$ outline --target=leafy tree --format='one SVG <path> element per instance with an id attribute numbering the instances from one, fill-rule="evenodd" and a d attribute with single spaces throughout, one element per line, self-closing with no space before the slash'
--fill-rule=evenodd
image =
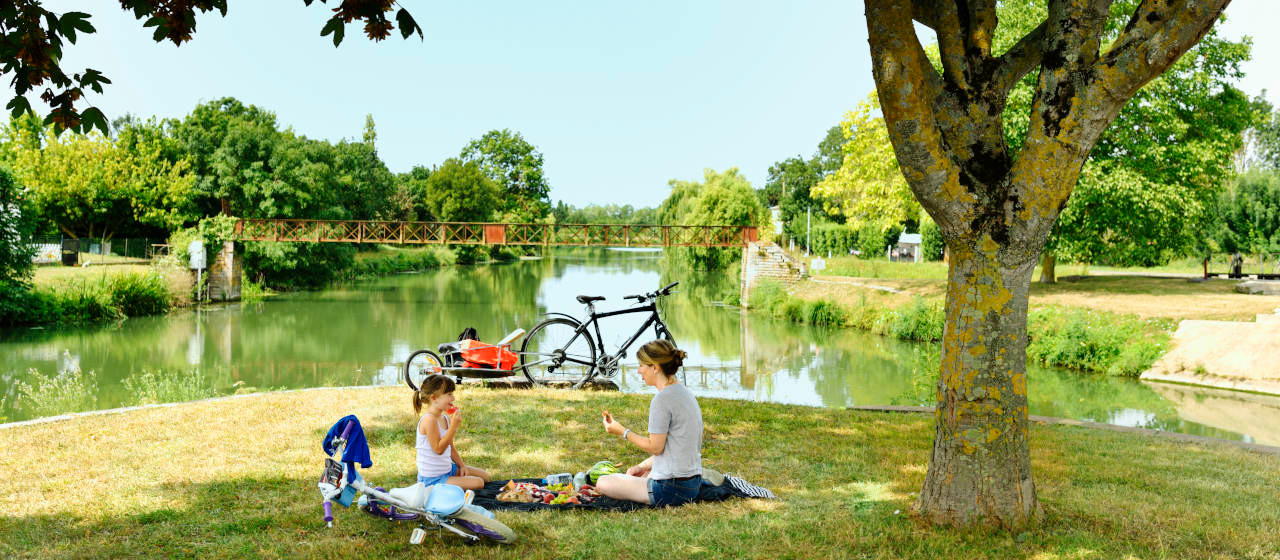
<path id="1" fill-rule="evenodd" d="M 671 180 L 672 194 L 663 202 L 658 211 L 664 224 L 758 226 L 767 221 L 764 209 L 747 179 L 734 167 L 721 172 L 708 169 L 704 171 L 703 182 Z M 725 268 L 740 257 L 740 250 L 719 248 L 693 247 L 679 247 L 672 252 L 679 261 L 698 269 L 716 270 Z"/>
<path id="2" fill-rule="evenodd" d="M 655 208 L 635 208 L 630 205 L 620 205 L 612 204 L 602 205 L 590 204 L 582 208 L 578 208 L 567 205 L 562 201 L 558 201 L 557 205 L 551 210 L 556 223 L 575 224 L 656 224 L 657 220 Z"/>
<path id="3" fill-rule="evenodd" d="M 1201 244 L 1212 228 L 1213 204 L 1232 172 L 1232 155 L 1241 148 L 1241 134 L 1254 120 L 1250 102 L 1233 84 L 1242 74 L 1238 65 L 1249 58 L 1249 41 L 1227 42 L 1211 29 L 1202 40 L 1161 74 L 1138 90 L 1093 147 L 1074 192 L 1047 244 L 1043 260 L 1043 281 L 1051 282 L 1056 257 L 1089 263 L 1152 266 L 1189 252 Z M 1000 3 L 1000 23 L 994 41 L 997 49 L 1009 48 L 1046 18 L 1046 4 L 1036 0 L 1010 0 Z M 1029 74 L 1013 89 L 1003 113 L 1007 141 L 1013 154 L 1021 149 L 1030 121 L 1035 81 Z M 1139 0 L 1118 0 L 1113 3 L 1102 33 L 1104 44 L 1120 35 Z"/>
<path id="4" fill-rule="evenodd" d="M 397 200 L 404 200 L 396 204 L 406 209 L 404 219 L 415 221 L 433 221 L 437 219 L 430 210 L 427 195 L 427 180 L 431 173 L 430 169 L 419 165 L 412 168 L 409 172 L 398 174 L 396 178 L 396 193 Z"/>
<path id="5" fill-rule="evenodd" d="M 828 213 L 845 216 L 851 227 L 857 228 L 866 223 L 871 223 L 882 230 L 920 215 L 920 207 L 909 190 L 898 167 L 883 119 L 873 115 L 879 108 L 873 94 L 844 116 L 840 126 L 846 140 L 842 148 L 843 162 L 837 170 L 823 178 L 813 190 L 814 196 L 823 201 Z"/>
<path id="6" fill-rule="evenodd" d="M 806 160 L 797 156 L 774 163 L 769 169 L 765 187 L 762 191 L 766 204 L 779 206 L 780 220 L 784 223 L 783 231 L 789 238 L 805 240 L 806 216 L 808 212 L 813 211 L 815 223 L 825 223 L 829 221 L 828 217 L 823 211 L 823 205 L 814 199 L 812 190 L 823 177 L 821 166 L 817 158 Z"/>
<path id="7" fill-rule="evenodd" d="M 1280 169 L 1280 111 L 1273 111 L 1272 105 L 1265 100 L 1266 89 L 1262 95 L 1254 98 L 1252 105 L 1254 114 L 1253 125 L 1244 135 L 1244 144 L 1237 156 L 1237 172 L 1262 169 L 1275 170 Z"/>
<path id="8" fill-rule="evenodd" d="M 866 12 L 874 73 L 885 121 L 904 177 L 924 209 L 936 221 L 951 252 L 934 444 L 917 509 L 924 518 L 940 524 L 971 525 L 983 520 L 1009 527 L 1031 524 L 1040 510 L 1030 466 L 1026 381 L 1026 323 L 1030 276 L 1059 213 L 1067 204 L 1085 161 L 1125 103 L 1201 39 L 1220 15 L 1228 0 L 1145 2 L 1135 8 L 1108 42 L 1110 7 L 1125 8 L 1122 3 L 1049 0 L 1044 18 L 1003 53 L 992 41 L 997 32 L 997 0 L 954 2 L 935 0 L 868 0 Z M 1025 133 L 1016 149 L 1010 149 L 1003 114 L 1017 83 L 1038 68 Z M 942 71 L 936 72 L 916 37 L 913 20 L 937 33 Z"/>
<path id="9" fill-rule="evenodd" d="M 455 158 L 449 158 L 426 179 L 426 197 L 429 209 L 433 215 L 446 222 L 488 222 L 497 210 L 500 202 L 500 189 L 475 162 L 465 162 Z"/>
<path id="10" fill-rule="evenodd" d="M 50 130 L 38 145 L 33 145 L 22 125 L 10 125 L 4 137 L 5 158 L 21 182 L 28 186 L 27 201 L 39 219 L 53 224 L 69 236 L 109 238 L 117 234 L 149 234 L 168 231 L 193 218 L 188 199 L 194 179 L 185 161 L 171 162 L 164 158 L 159 144 L 141 139 L 121 144 L 98 134 L 57 136 Z"/>
<path id="11" fill-rule="evenodd" d="M 30 234 L 30 221 L 24 212 L 24 189 L 6 169 L 0 167 L 0 325 L 13 323 L 9 318 L 20 313 L 26 295 L 29 289 L 35 251 L 35 247 L 24 242 L 24 237 Z"/>
<path id="12" fill-rule="evenodd" d="M 1219 246 L 1225 252 L 1236 253 L 1280 252 L 1280 174 L 1275 171 L 1258 171 L 1254 170 L 1239 176 L 1232 187 L 1223 193 L 1219 205 L 1221 230 L 1218 235 Z"/>
<path id="13" fill-rule="evenodd" d="M 98 108 L 77 109 L 77 103 L 83 99 L 86 89 L 101 93 L 110 80 L 99 71 L 90 69 L 68 75 L 62 64 L 66 44 L 74 44 L 79 36 L 96 32 L 89 14 L 81 12 L 56 13 L 45 8 L 43 0 L 14 0 L 0 5 L 0 66 L 5 74 L 13 74 L 11 82 L 15 95 L 7 105 L 13 118 L 34 112 L 26 95 L 45 87 L 39 98 L 51 108 L 44 122 L 53 125 L 56 134 L 69 129 L 85 134 L 96 127 L 103 135 L 109 134 L 107 117 Z M 197 16 L 216 9 L 225 17 L 227 9 L 227 0 L 119 0 L 121 8 L 133 14 L 147 28 L 153 28 L 152 38 L 157 42 L 167 40 L 178 46 L 190 40 L 196 30 Z M 396 11 L 393 24 L 390 14 L 399 3 L 392 0 L 339 0 L 321 32 L 321 36 L 331 35 L 335 48 L 344 39 L 346 24 L 363 20 L 365 34 L 376 42 L 387 38 L 397 26 L 404 39 L 415 32 L 422 38 L 422 30 L 404 7 Z M 303 0 L 309 7 L 314 0 Z"/>
<path id="14" fill-rule="evenodd" d="M 519 133 L 504 129 L 488 131 L 481 138 L 471 141 L 462 151 L 460 157 L 464 162 L 475 162 L 504 193 L 502 210 L 516 214 L 522 221 L 535 222 L 549 211 L 549 187 L 544 176 L 542 154 Z"/>

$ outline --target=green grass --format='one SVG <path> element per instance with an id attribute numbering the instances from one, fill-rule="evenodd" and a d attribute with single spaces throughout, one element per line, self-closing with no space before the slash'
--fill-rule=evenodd
<path id="1" fill-rule="evenodd" d="M 334 529 L 323 527 L 315 483 L 322 462 L 317 442 L 341 414 L 359 414 L 376 464 L 363 472 L 376 485 L 407 485 L 413 480 L 412 414 L 406 389 L 388 388 L 288 392 L 99 416 L 1 430 L 0 493 L 8 498 L 0 520 L 0 555 L 13 558 L 209 557 L 398 558 L 413 556 L 475 558 L 1037 558 L 1272 558 L 1280 533 L 1280 457 L 1215 444 L 1207 446 L 1085 428 L 1032 424 L 1032 468 L 1045 515 L 1040 526 L 1017 534 L 982 529 L 962 531 L 930 527 L 911 517 L 910 509 L 925 474 L 933 430 L 931 415 L 897 415 L 701 398 L 706 427 L 704 464 L 740 475 L 779 494 L 778 501 L 741 500 L 626 513 L 584 512 L 497 513 L 522 539 L 512 546 L 466 546 L 457 538 L 430 533 L 422 549 L 407 544 L 410 528 L 339 508 Z M 467 413 L 457 446 L 465 458 L 503 478 L 580 471 L 602 458 L 633 463 L 643 455 L 601 432 L 597 411 L 608 407 L 624 424 L 643 426 L 649 396 L 611 393 L 463 389 L 458 398 Z"/>
<path id="2" fill-rule="evenodd" d="M 830 276 L 846 276 L 866 278 L 931 279 L 946 280 L 948 267 L 940 261 L 913 263 L 890 262 L 883 258 L 865 259 L 853 256 L 837 256 L 826 260 L 826 268 L 815 274 Z M 1158 267 L 1115 267 L 1086 265 L 1078 263 L 1057 263 L 1055 269 L 1056 277 L 1100 275 L 1131 275 L 1154 274 L 1202 275 L 1203 268 L 1199 259 L 1183 258 Z M 1258 267 L 1256 259 L 1246 261 L 1246 271 L 1256 271 Z M 1211 265 L 1211 272 L 1225 272 L 1225 266 Z M 1037 266 L 1033 278 L 1039 279 L 1041 267 Z"/>

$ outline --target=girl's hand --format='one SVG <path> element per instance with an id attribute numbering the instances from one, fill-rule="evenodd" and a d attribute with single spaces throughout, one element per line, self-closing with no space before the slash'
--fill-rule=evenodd
<path id="1" fill-rule="evenodd" d="M 450 425 L 460 425 L 462 416 L 461 409 L 456 406 L 452 406 L 452 414 L 449 415 Z M 449 414 L 449 411 L 446 411 L 446 414 Z"/>

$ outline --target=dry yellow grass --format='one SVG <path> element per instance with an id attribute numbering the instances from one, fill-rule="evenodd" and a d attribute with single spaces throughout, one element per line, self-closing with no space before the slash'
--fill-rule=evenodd
<path id="1" fill-rule="evenodd" d="M 329 424 L 348 412 L 360 416 L 375 464 L 363 474 L 375 484 L 403 485 L 414 479 L 413 414 L 405 388 L 384 387 L 300 391 L 194 403 L 0 429 L 0 495 L 7 507 L 0 515 L 0 558 L 408 558 L 710 558 L 1273 558 L 1280 520 L 1280 457 L 1224 444 L 1198 445 L 1156 437 L 1033 423 L 1032 469 L 1045 516 L 1040 525 L 1020 534 L 984 530 L 962 531 L 928 526 L 908 515 L 926 470 L 933 431 L 931 415 L 905 415 L 700 398 L 706 424 L 703 461 L 774 490 L 780 500 L 738 500 L 623 513 L 595 511 L 498 512 L 521 539 L 512 546 L 465 546 L 460 539 L 432 534 L 422 549 L 406 544 L 410 525 L 397 525 L 339 508 L 331 530 L 321 522 L 316 479 L 321 466 L 319 442 Z M 633 463 L 644 454 L 602 434 L 597 412 L 606 407 L 630 425 L 642 425 L 649 396 L 600 392 L 489 390 L 467 387 L 458 392 L 466 414 L 458 445 L 464 457 L 500 476 L 526 476 L 580 469 L 602 458 Z"/>

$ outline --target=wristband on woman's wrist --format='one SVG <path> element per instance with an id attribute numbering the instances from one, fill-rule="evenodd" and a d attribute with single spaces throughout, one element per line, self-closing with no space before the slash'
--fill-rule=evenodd
<path id="1" fill-rule="evenodd" d="M 631 431 L 630 429 L 626 429 L 623 433 L 621 437 L 623 438 L 621 439 L 627 440 L 628 436 Z"/>

